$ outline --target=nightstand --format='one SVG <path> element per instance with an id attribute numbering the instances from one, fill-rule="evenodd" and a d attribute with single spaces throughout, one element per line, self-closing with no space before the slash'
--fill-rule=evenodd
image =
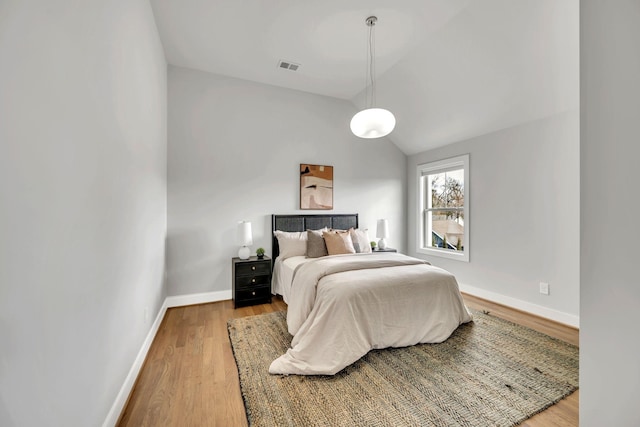
<path id="1" fill-rule="evenodd" d="M 255 255 L 246 260 L 243 260 L 237 257 L 232 258 L 232 293 L 235 307 L 271 302 L 271 259 L 266 256 L 259 260 Z"/>
<path id="2" fill-rule="evenodd" d="M 397 249 L 389 248 L 381 249 L 375 248 L 377 249 L 373 251 L 374 253 L 377 252 L 397 252 Z"/>

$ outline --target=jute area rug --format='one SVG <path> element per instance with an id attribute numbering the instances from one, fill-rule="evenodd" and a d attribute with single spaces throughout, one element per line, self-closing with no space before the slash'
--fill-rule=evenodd
<path id="1" fill-rule="evenodd" d="M 443 343 L 371 351 L 361 359 L 334 376 L 280 376 L 267 373 L 270 363 L 286 351 L 292 341 L 286 326 L 286 311 L 229 320 L 228 330 L 237 364 L 248 421 L 253 426 L 515 426 L 558 401 L 578 388 L 578 347 L 490 315 L 474 312 L 474 322 L 462 325 Z"/>

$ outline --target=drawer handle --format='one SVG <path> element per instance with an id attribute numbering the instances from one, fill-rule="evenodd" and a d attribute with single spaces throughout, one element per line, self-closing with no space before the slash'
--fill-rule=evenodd
<path id="1" fill-rule="evenodd" d="M 254 266 L 252 266 L 251 269 L 254 270 L 257 268 Z"/>
<path id="2" fill-rule="evenodd" d="M 256 280 L 254 277 L 252 280 L 252 283 L 255 283 L 256 281 Z"/>
<path id="3" fill-rule="evenodd" d="M 252 293 L 252 296 L 255 296 L 256 294 L 254 290 Z"/>

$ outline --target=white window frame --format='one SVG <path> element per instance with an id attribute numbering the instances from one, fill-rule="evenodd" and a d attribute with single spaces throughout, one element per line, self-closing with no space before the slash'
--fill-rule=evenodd
<path id="1" fill-rule="evenodd" d="M 418 234 L 416 251 L 421 254 L 435 256 L 467 262 L 469 262 L 470 244 L 469 233 L 470 227 L 469 204 L 470 206 L 469 154 L 463 155 L 441 160 L 418 165 L 417 170 L 418 205 L 417 206 L 417 226 Z M 424 218 L 426 214 L 426 196 L 423 176 L 438 173 L 459 169 L 464 169 L 464 206 L 463 210 L 464 214 L 464 251 L 455 251 L 442 248 L 434 248 L 425 244 L 425 222 Z"/>

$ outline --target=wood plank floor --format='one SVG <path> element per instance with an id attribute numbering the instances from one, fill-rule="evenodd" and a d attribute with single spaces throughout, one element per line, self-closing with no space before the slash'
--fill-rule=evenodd
<path id="1" fill-rule="evenodd" d="M 232 301 L 227 301 L 169 309 L 162 322 L 127 404 L 120 417 L 118 426 L 222 426 L 226 427 L 247 426 L 243 401 L 240 392 L 237 370 L 226 328 L 227 319 L 285 310 L 287 305 L 279 298 L 274 298 L 273 303 L 234 309 Z M 463 295 L 468 307 L 480 310 L 489 310 L 492 314 L 518 323 L 574 344 L 578 346 L 578 330 L 506 307 L 467 295 Z M 579 391 L 523 423 L 523 427 L 578 426 L 578 409 Z"/>

